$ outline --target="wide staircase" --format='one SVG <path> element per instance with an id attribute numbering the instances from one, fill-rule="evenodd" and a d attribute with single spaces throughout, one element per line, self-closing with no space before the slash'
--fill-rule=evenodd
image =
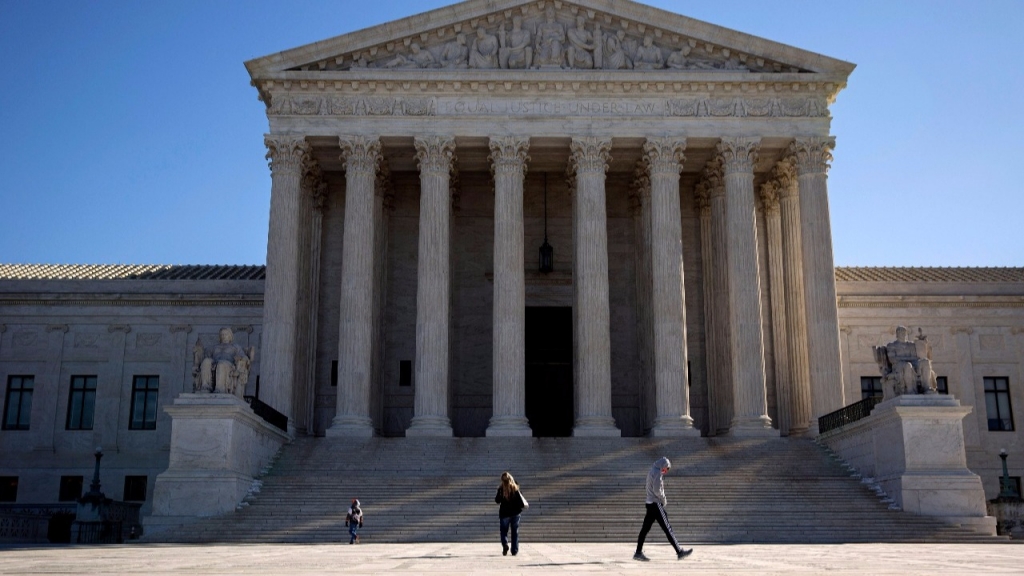
<path id="1" fill-rule="evenodd" d="M 155 538 L 167 542 L 348 542 L 345 516 L 352 497 L 361 499 L 366 519 L 361 535 L 364 542 L 418 542 L 431 541 L 492 542 L 498 537 L 497 506 L 492 502 L 502 470 L 514 474 L 531 506 L 522 516 L 523 541 L 548 542 L 634 542 L 644 515 L 645 476 L 657 457 L 668 456 L 674 465 L 665 479 L 669 518 L 681 543 L 735 543 L 954 542 L 997 540 L 931 519 L 889 509 L 889 505 L 810 439 L 675 439 L 493 438 L 352 440 L 332 438 L 300 438 L 284 448 L 263 482 L 262 489 L 235 513 L 213 518 Z M 664 538 L 655 526 L 650 538 L 658 543 Z"/>

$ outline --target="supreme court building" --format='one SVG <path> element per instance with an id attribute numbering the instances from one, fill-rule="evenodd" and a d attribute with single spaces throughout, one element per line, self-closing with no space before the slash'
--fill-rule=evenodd
<path id="1" fill-rule="evenodd" d="M 270 124 L 265 139 L 272 183 L 266 266 L 0 266 L 0 377 L 6 388 L 0 476 L 22 480 L 18 501 L 47 501 L 57 494 L 57 476 L 90 471 L 92 446 L 117 446 L 104 465 L 146 486 L 169 465 L 170 419 L 162 409 L 192 390 L 193 349 L 228 326 L 241 346 L 257 348 L 246 391 L 287 417 L 289 434 L 332 437 L 655 436 L 813 436 L 819 417 L 857 401 L 878 374 L 870 347 L 890 341 L 896 323 L 925 328 L 935 351 L 936 372 L 974 413 L 965 420 L 968 463 L 996 493 L 996 450 L 1017 434 L 1003 412 L 985 414 L 990 379 L 997 408 L 1024 402 L 1024 269 L 838 269 L 834 267 L 827 175 L 833 156 L 830 109 L 855 65 L 625 0 L 468 0 L 457 4 L 245 62 Z M 74 399 L 89 397 L 95 402 L 88 429 L 70 415 Z M 28 394 L 26 413 L 10 407 Z"/>

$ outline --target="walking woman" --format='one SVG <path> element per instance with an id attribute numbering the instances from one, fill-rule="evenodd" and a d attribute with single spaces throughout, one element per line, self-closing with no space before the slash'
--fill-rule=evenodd
<path id="1" fill-rule="evenodd" d="M 502 554 L 507 555 L 510 549 L 508 538 L 508 532 L 511 527 L 511 552 L 513 556 L 517 555 L 519 547 L 519 531 L 521 512 L 530 506 L 521 493 L 518 485 L 510 473 L 506 471 L 501 476 L 501 483 L 498 487 L 494 501 L 499 505 L 500 535 L 502 546 Z"/>

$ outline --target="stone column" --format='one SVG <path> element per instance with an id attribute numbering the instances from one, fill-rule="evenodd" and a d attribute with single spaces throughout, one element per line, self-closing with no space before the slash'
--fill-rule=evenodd
<path id="1" fill-rule="evenodd" d="M 714 295 L 712 302 L 714 309 L 713 319 L 715 355 L 712 366 L 717 384 L 716 395 L 717 413 L 717 433 L 723 434 L 727 432 L 733 416 L 732 353 L 729 304 L 728 277 L 726 202 L 723 161 L 720 155 L 710 160 L 704 170 L 705 178 L 708 182 L 711 214 L 711 282 Z"/>
<path id="2" fill-rule="evenodd" d="M 385 159 L 378 169 L 375 190 L 374 215 L 374 248 L 375 254 L 374 265 L 372 357 L 370 416 L 378 423 L 383 423 L 383 383 L 382 376 L 384 368 L 385 354 L 384 338 L 386 327 L 385 303 L 387 302 L 387 273 L 390 219 L 394 206 L 394 191 L 392 186 L 390 169 Z"/>
<path id="3" fill-rule="evenodd" d="M 812 395 L 814 423 L 818 417 L 843 407 L 844 401 L 832 240 L 827 189 L 827 173 L 835 141 L 833 137 L 811 137 L 798 139 L 790 147 L 797 159 L 800 205 L 802 242 L 809 352 L 810 380 L 813 386 Z"/>
<path id="4" fill-rule="evenodd" d="M 495 182 L 493 302 L 493 412 L 485 436 L 531 436 L 532 432 L 525 416 L 525 277 L 523 208 L 524 182 L 529 142 L 527 138 L 507 136 L 499 138 L 492 137 L 489 142 Z"/>
<path id="5" fill-rule="evenodd" d="M 654 335 L 651 305 L 652 293 L 651 246 L 651 184 L 649 175 L 645 162 L 638 160 L 631 192 L 635 210 L 634 216 L 636 247 L 635 251 L 636 257 L 637 331 L 639 348 L 638 353 L 640 363 L 638 388 L 641 405 L 642 424 L 645 431 L 651 429 L 657 416 L 657 400 L 654 382 L 654 355 L 653 351 Z"/>
<path id="6" fill-rule="evenodd" d="M 592 137 L 572 138 L 570 160 L 576 181 L 574 212 L 576 239 L 574 243 L 574 300 L 576 364 L 574 375 L 576 382 L 576 419 L 573 436 L 621 436 L 611 412 L 609 295 L 605 175 L 608 165 L 611 140 Z"/>
<path id="7" fill-rule="evenodd" d="M 373 356 L 372 339 L 373 331 L 374 246 L 375 232 L 375 184 L 377 171 L 381 158 L 379 139 L 360 136 L 342 136 L 339 140 L 346 171 L 346 188 L 339 332 L 338 381 L 336 414 L 328 431 L 327 436 L 347 436 L 368 437 L 373 435 L 373 422 L 370 416 L 370 397 Z"/>
<path id="8" fill-rule="evenodd" d="M 759 148 L 759 138 L 724 138 L 717 147 L 724 159 L 726 196 L 727 250 L 734 412 L 729 434 L 736 436 L 765 436 L 778 434 L 772 427 L 767 412 L 759 278 L 753 180 L 753 168 Z"/>
<path id="9" fill-rule="evenodd" d="M 300 226 L 302 168 L 310 153 L 310 147 L 303 136 L 270 134 L 265 137 L 272 177 L 272 185 L 264 300 L 263 331 L 261 342 L 261 374 L 260 399 L 292 420 L 293 415 L 292 402 L 296 358 L 298 285 L 300 256 L 300 245 L 304 238 L 301 233 Z"/>
<path id="10" fill-rule="evenodd" d="M 779 197 L 783 255 L 783 281 L 785 289 L 786 331 L 788 348 L 791 406 L 790 435 L 803 434 L 814 425 L 811 403 L 811 385 L 808 356 L 809 352 L 804 287 L 799 197 L 795 168 L 795 159 L 788 157 L 778 164 L 776 169 L 779 185 Z"/>
<path id="11" fill-rule="evenodd" d="M 311 160 L 304 166 L 300 189 L 300 235 L 299 266 L 296 326 L 296 351 L 299 357 L 295 360 L 295 370 L 293 396 L 294 407 L 293 420 L 298 431 L 312 435 L 313 415 L 311 408 L 312 391 L 315 337 L 310 331 L 311 325 L 315 320 L 316 303 L 313 299 L 315 265 L 313 260 L 314 196 L 322 178 L 321 170 L 315 161 Z"/>
<path id="12" fill-rule="evenodd" d="M 327 184 L 320 179 L 316 184 L 312 199 L 313 210 L 309 234 L 310 256 L 310 305 L 307 311 L 308 320 L 307 324 L 308 342 L 306 360 L 308 368 L 307 373 L 307 386 L 306 409 L 310 434 L 316 433 L 316 397 L 317 387 L 316 368 L 319 309 L 320 268 L 323 211 L 327 192 Z"/>
<path id="13" fill-rule="evenodd" d="M 701 241 L 702 289 L 704 315 L 705 365 L 707 405 L 707 433 L 708 437 L 717 435 L 718 422 L 717 407 L 717 388 L 721 385 L 720 372 L 717 368 L 718 345 L 715 340 L 715 320 L 714 301 L 715 297 L 712 274 L 712 243 L 710 189 L 710 184 L 707 179 L 702 179 L 695 187 L 694 194 L 699 213 L 699 229 Z"/>
<path id="14" fill-rule="evenodd" d="M 772 335 L 777 403 L 777 424 L 781 436 L 789 436 L 792 425 L 791 392 L 791 381 L 786 324 L 787 310 L 785 303 L 785 289 L 783 265 L 781 219 L 779 201 L 779 182 L 773 179 L 763 183 L 760 189 L 760 196 L 765 218 L 769 274 Z"/>
<path id="15" fill-rule="evenodd" d="M 654 368 L 657 415 L 651 436 L 699 436 L 699 431 L 693 428 L 693 420 L 690 414 L 687 369 L 686 325 L 679 178 L 684 158 L 685 141 L 668 138 L 648 138 L 643 147 L 644 159 L 648 168 L 651 185 L 651 211 L 652 310 L 654 337 Z"/>
<path id="16" fill-rule="evenodd" d="M 452 436 L 452 430 L 448 416 L 450 288 L 450 234 L 451 204 L 450 173 L 454 160 L 455 139 L 447 136 L 428 136 L 414 140 L 421 178 L 418 257 L 414 416 L 405 436 Z"/>

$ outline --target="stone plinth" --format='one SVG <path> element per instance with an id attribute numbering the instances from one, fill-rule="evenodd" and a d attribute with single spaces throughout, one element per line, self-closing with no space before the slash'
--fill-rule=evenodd
<path id="1" fill-rule="evenodd" d="M 962 419 L 972 410 L 951 396 L 933 394 L 929 395 L 903 395 L 879 404 L 868 417 L 822 435 L 821 440 L 866 476 L 872 478 L 903 511 L 934 517 L 990 535 L 996 534 L 996 520 L 987 514 L 985 496 L 980 477 L 967 468 Z"/>
<path id="2" fill-rule="evenodd" d="M 189 523 L 197 519 L 231 512 L 249 491 L 255 475 L 267 465 L 283 444 L 290 441 L 290 436 L 256 416 L 246 403 L 231 394 L 193 394 L 183 393 L 165 410 L 172 418 L 171 446 L 168 469 L 156 478 L 153 499 L 153 513 L 143 520 L 147 534 L 151 535 L 163 529 Z"/>

